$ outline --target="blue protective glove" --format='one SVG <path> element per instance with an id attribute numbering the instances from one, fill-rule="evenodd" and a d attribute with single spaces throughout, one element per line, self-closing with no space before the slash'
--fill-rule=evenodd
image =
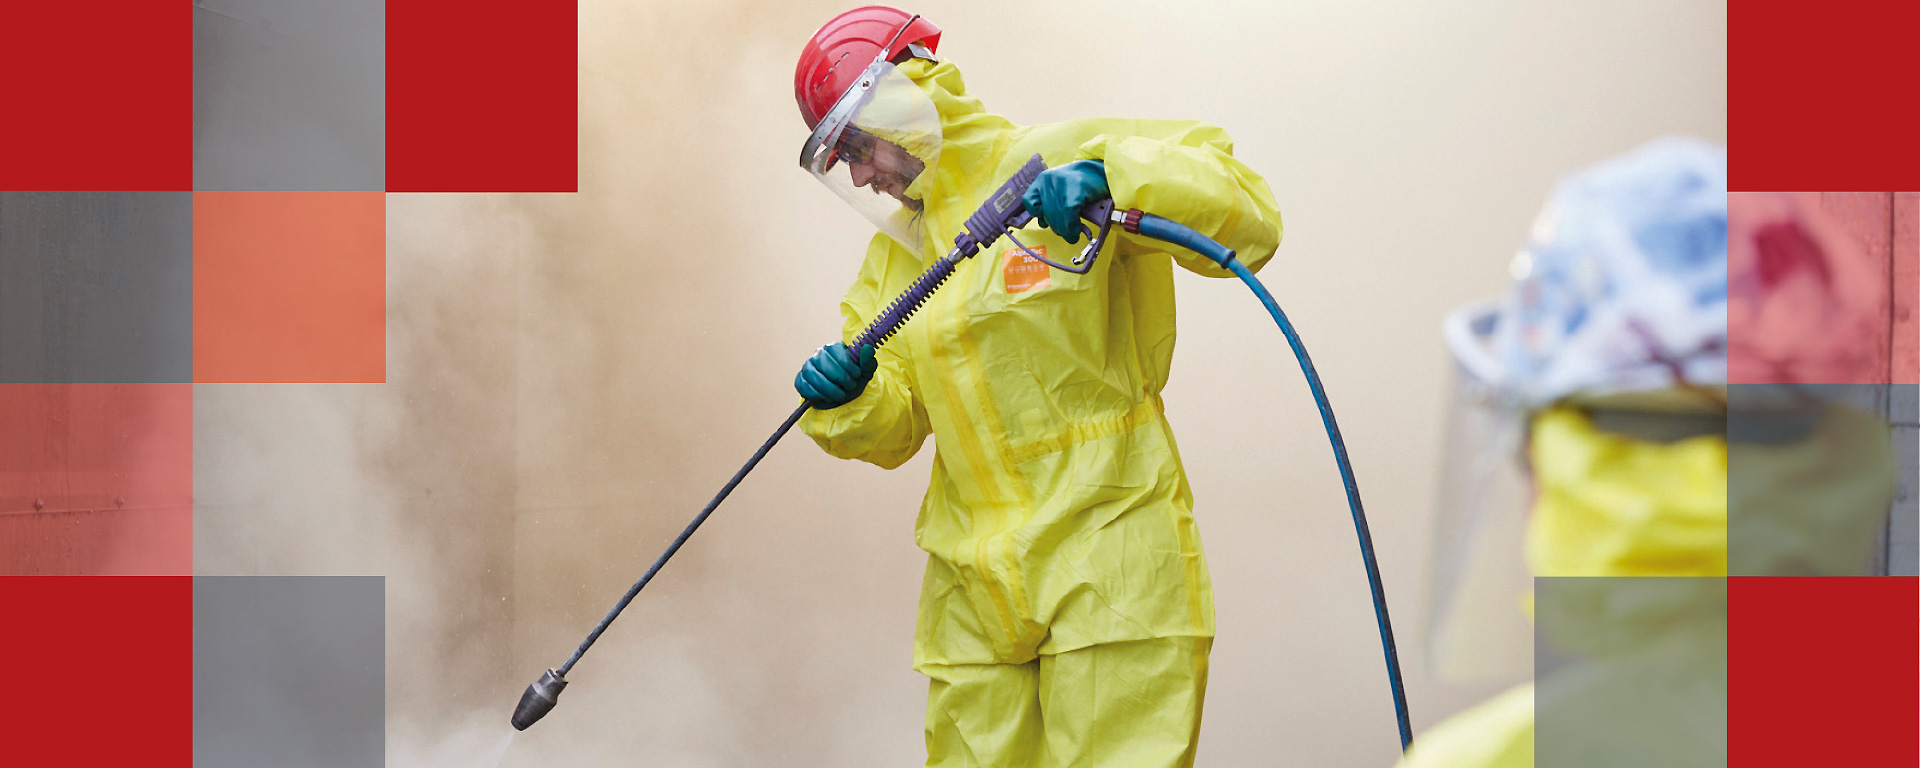
<path id="1" fill-rule="evenodd" d="M 1051 229 L 1070 243 L 1077 243 L 1081 233 L 1078 213 L 1085 204 L 1110 196 L 1102 160 L 1083 160 L 1050 169 L 1040 174 L 1022 197 L 1026 210 L 1039 220 L 1042 226 Z"/>
<path id="2" fill-rule="evenodd" d="M 874 347 L 869 344 L 862 347 L 858 364 L 852 359 L 845 344 L 835 343 L 822 348 L 804 364 L 795 379 L 795 388 L 814 408 L 825 410 L 839 407 L 857 398 L 877 369 Z"/>

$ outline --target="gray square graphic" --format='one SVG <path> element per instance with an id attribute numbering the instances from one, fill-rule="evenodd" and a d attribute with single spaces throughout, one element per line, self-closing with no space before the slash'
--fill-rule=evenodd
<path id="1" fill-rule="evenodd" d="M 1914 480 L 1916 386 L 1908 384 L 1735 384 L 1728 387 L 1728 573 L 1732 576 L 1835 576 L 1910 575 L 1916 572 Z"/>
<path id="2" fill-rule="evenodd" d="M 383 0 L 194 0 L 194 189 L 199 190 L 383 190 L 385 167 L 385 117 L 384 4 Z"/>
<path id="3" fill-rule="evenodd" d="M 0 383 L 183 383 L 192 381 L 192 207 L 191 192 L 0 192 Z"/>
<path id="4" fill-rule="evenodd" d="M 384 577 L 308 576 L 194 577 L 194 764 L 200 768 L 255 766 L 380 767 L 384 760 Z"/>
<path id="5" fill-rule="evenodd" d="M 1727 579 L 1716 577 L 1536 577 L 1535 740 L 1534 763 L 1542 768 L 1625 766 L 1708 768 L 1727 764 Z"/>

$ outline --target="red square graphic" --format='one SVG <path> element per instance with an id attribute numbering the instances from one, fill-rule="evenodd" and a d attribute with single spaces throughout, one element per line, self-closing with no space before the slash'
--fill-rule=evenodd
<path id="1" fill-rule="evenodd" d="M 1910 384 L 1920 380 L 1920 344 L 1913 310 L 1920 288 L 1920 258 L 1912 192 L 1827 192 L 1778 193 L 1734 192 L 1727 195 L 1730 278 L 1734 283 L 1727 315 L 1729 381 L 1735 384 Z"/>
<path id="2" fill-rule="evenodd" d="M 0 384 L 0 473 L 0 575 L 190 575 L 192 568 L 192 395 L 190 384 Z"/>
<path id="3" fill-rule="evenodd" d="M 1729 765 L 1747 767 L 1828 765 L 1839 766 L 1910 766 L 1920 762 L 1920 588 L 1920 581 L 1910 577 L 1734 577 L 1729 580 L 1728 703 Z"/>
<path id="4" fill-rule="evenodd" d="M 387 5 L 386 191 L 394 192 L 572 192 L 577 190 L 577 2 L 530 3 L 501 0 L 390 0 Z"/>
<path id="5" fill-rule="evenodd" d="M 102 0 L 98 2 L 9 2 L 0 6 L 0 110 L 0 189 L 42 191 L 87 190 L 190 190 L 192 181 L 192 3 L 143 0 Z"/>
<path id="6" fill-rule="evenodd" d="M 1858 190 L 1912 189 L 1920 185 L 1920 144 L 1911 140 L 1910 101 L 1903 97 L 1912 82 L 1912 34 L 1920 25 L 1920 5 L 1889 0 L 1850 0 L 1817 6 L 1785 0 L 1747 0 L 1727 4 L 1727 115 L 1731 191 Z"/>
<path id="7" fill-rule="evenodd" d="M 0 577 L 0 613 L 10 618 L 0 637 L 0 678 L 10 681 L 15 694 L 0 698 L 0 721 L 9 737 L 0 741 L 0 763 L 22 766 L 141 766 L 145 768 L 187 768 L 192 765 L 192 593 L 190 576 L 122 577 Z"/>

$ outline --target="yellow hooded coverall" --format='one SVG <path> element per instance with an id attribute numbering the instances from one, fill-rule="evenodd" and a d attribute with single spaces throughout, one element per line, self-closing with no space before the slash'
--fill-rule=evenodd
<path id="1" fill-rule="evenodd" d="M 800 427 L 830 454 L 893 469 L 913 457 L 929 434 L 938 436 L 931 481 L 916 524 L 916 543 L 929 553 L 916 629 L 915 668 L 931 678 L 926 736 L 930 766 L 1187 766 L 1194 757 L 1214 625 L 1209 580 L 1184 472 L 1161 403 L 1176 338 L 1172 262 L 1207 276 L 1231 276 L 1199 255 L 1122 232 L 1117 226 L 1098 264 L 1085 276 L 1033 267 L 1006 239 L 964 263 L 878 355 L 878 371 L 858 398 L 840 408 L 807 413 Z M 1230 247 L 1255 271 L 1272 256 L 1282 232 L 1277 204 L 1263 179 L 1231 156 L 1231 139 L 1217 127 L 1195 122 L 1095 119 L 1018 127 L 968 95 L 955 65 L 913 59 L 900 69 L 935 102 L 944 136 L 938 163 L 913 184 L 923 198 L 927 240 L 917 254 L 878 234 L 841 306 L 849 341 L 926 267 L 947 251 L 966 218 L 1004 179 L 1036 152 L 1051 166 L 1088 158 L 1102 159 L 1116 207 L 1141 209 L 1184 223 Z M 1058 261 L 1078 250 L 1047 231 L 1029 227 L 1020 238 Z"/>

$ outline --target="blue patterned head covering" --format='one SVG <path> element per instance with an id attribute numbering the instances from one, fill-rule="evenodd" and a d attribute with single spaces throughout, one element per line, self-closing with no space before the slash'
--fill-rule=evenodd
<path id="1" fill-rule="evenodd" d="M 1665 138 L 1579 171 L 1558 183 L 1513 266 L 1516 282 L 1491 319 L 1489 344 L 1464 351 L 1458 334 L 1448 334 L 1457 357 L 1515 404 L 1534 409 L 1570 395 L 1604 395 L 1688 386 L 1718 386 L 1727 381 L 1727 169 L 1725 147 L 1691 139 Z M 1478 355 L 1478 366 L 1463 358 Z"/>

